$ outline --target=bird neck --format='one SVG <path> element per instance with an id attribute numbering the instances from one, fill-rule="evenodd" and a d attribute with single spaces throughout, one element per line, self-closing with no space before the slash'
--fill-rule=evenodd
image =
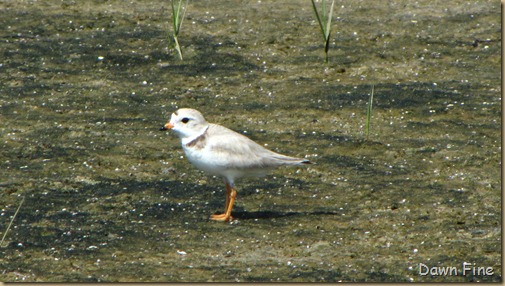
<path id="1" fill-rule="evenodd" d="M 200 134 L 198 134 L 195 136 L 187 139 L 182 142 L 183 144 L 184 145 L 189 148 L 192 147 L 198 147 L 203 148 L 203 144 L 206 138 L 207 131 L 209 127 L 210 126 L 206 126 Z"/>

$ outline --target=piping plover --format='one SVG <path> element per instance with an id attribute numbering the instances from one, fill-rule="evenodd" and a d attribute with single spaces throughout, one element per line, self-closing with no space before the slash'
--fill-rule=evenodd
<path id="1" fill-rule="evenodd" d="M 296 165 L 311 164 L 310 160 L 281 155 L 265 148 L 243 135 L 217 124 L 207 123 L 202 114 L 198 110 L 182 108 L 174 112 L 171 117 L 170 122 L 165 124 L 160 130 L 173 130 L 181 140 L 183 149 L 189 162 L 199 169 L 211 174 L 223 177 L 226 185 L 226 195 L 225 210 L 223 214 L 216 214 L 211 216 L 211 220 L 226 221 L 232 221 L 231 211 L 234 204 L 237 192 L 235 186 L 235 179 L 246 176 L 263 176 L 276 167 Z"/>

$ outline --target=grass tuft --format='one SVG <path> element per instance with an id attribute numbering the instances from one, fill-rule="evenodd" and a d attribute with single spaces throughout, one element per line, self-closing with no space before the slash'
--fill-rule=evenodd
<path id="1" fill-rule="evenodd" d="M 173 26 L 172 35 L 172 39 L 174 40 L 175 48 L 179 54 L 180 60 L 183 60 L 182 50 L 179 43 L 178 38 L 179 32 L 180 32 L 185 15 L 187 8 L 187 4 L 188 0 L 184 1 L 185 0 L 178 0 L 176 5 L 175 0 L 171 0 L 172 14 L 172 22 Z M 185 4 L 183 8 L 183 2 L 185 2 L 186 6 Z"/>
<path id="2" fill-rule="evenodd" d="M 324 0 L 321 1 L 321 13 L 319 13 L 316 5 L 315 0 L 311 0 L 313 8 L 322 33 L 325 44 L 325 62 L 328 63 L 328 54 L 330 41 L 331 27 L 332 15 L 335 1 L 333 0 L 331 4 L 330 11 L 326 15 L 326 1 Z"/>

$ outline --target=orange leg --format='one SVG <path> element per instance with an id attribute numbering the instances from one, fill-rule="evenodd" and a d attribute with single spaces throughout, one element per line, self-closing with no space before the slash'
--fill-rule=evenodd
<path id="1" fill-rule="evenodd" d="M 225 213 L 227 212 L 229 205 L 231 192 L 232 188 L 231 187 L 225 179 L 226 189 L 226 196 L 225 209 Z"/>
<path id="2" fill-rule="evenodd" d="M 235 188 L 231 186 L 226 182 L 226 195 L 225 212 L 222 214 L 216 215 L 218 214 L 212 215 L 211 216 L 211 220 L 222 221 L 233 221 L 233 216 L 232 218 L 231 213 L 235 200 L 236 196 L 236 192 L 237 193 Z"/>

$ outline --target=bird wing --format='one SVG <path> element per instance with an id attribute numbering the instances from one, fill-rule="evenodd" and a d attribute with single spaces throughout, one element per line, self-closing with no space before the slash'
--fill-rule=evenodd
<path id="1" fill-rule="evenodd" d="M 207 142 L 209 150 L 208 154 L 212 154 L 212 159 L 214 163 L 225 168 L 250 169 L 251 168 L 272 168 L 283 165 L 294 165 L 303 163 L 307 160 L 282 155 L 269 150 L 258 144 L 245 136 L 227 128 L 216 124 L 210 124 L 208 131 L 209 136 Z"/>

